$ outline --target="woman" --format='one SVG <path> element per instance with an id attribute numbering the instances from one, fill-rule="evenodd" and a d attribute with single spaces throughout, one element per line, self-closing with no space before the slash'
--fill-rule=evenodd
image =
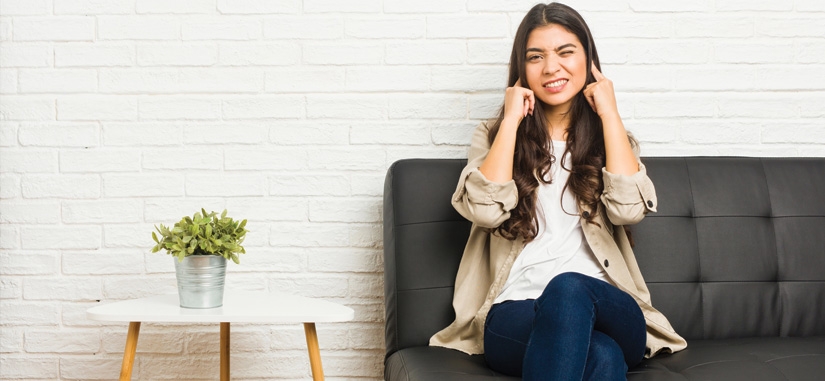
<path id="1" fill-rule="evenodd" d="M 687 343 L 675 332 L 665 317 L 651 306 L 650 297 L 623 226 L 639 222 L 647 212 L 656 211 L 656 192 L 640 160 L 635 142 L 627 133 L 618 114 L 612 83 L 601 74 L 597 52 L 586 23 L 577 12 L 563 4 L 538 4 L 527 13 L 515 36 L 504 103 L 497 120 L 479 125 L 473 137 L 468 159 L 452 201 L 455 208 L 474 224 L 457 275 L 454 297 L 455 322 L 431 338 L 431 345 L 443 346 L 474 354 L 484 353 L 488 365 L 496 371 L 528 380 L 626 379 L 626 371 L 648 356 L 685 349 Z"/>

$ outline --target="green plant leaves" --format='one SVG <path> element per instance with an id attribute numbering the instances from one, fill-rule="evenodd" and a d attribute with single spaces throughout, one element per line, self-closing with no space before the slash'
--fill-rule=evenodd
<path id="1" fill-rule="evenodd" d="M 248 220 L 236 221 L 227 216 L 226 209 L 218 216 L 217 212 L 206 213 L 205 209 L 201 208 L 201 212 L 197 212 L 191 217 L 185 216 L 170 229 L 162 224 L 155 226 L 155 230 L 160 234 L 160 240 L 156 233 L 152 231 L 152 238 L 156 244 L 152 249 L 153 253 L 163 250 L 182 261 L 184 257 L 191 255 L 218 255 L 239 264 L 239 254 L 246 253 L 242 245 L 245 235 L 249 231 L 244 228 Z"/>

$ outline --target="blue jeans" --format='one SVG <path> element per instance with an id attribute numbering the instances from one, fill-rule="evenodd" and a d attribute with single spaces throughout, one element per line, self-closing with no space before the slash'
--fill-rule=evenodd
<path id="1" fill-rule="evenodd" d="M 484 345 L 486 362 L 491 369 L 511 376 L 522 376 L 524 380 L 626 380 L 627 370 L 638 364 L 644 356 L 646 344 L 646 324 L 642 311 L 631 296 L 606 282 L 579 273 L 563 273 L 553 278 L 538 299 L 533 300 L 507 301 L 493 305 L 488 314 L 485 326 Z"/>

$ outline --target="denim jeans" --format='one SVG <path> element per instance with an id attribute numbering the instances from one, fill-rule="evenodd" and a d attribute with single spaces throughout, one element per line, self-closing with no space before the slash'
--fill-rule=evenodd
<path id="1" fill-rule="evenodd" d="M 579 273 L 563 273 L 553 278 L 538 299 L 507 301 L 493 305 L 487 317 L 484 336 L 485 358 L 491 369 L 511 376 L 522 376 L 524 380 L 626 380 L 627 370 L 638 364 L 644 356 L 646 344 L 646 325 L 642 311 L 631 296 L 606 282 Z"/>

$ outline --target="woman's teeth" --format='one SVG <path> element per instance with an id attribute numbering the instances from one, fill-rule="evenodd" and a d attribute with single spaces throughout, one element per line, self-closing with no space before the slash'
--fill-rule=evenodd
<path id="1" fill-rule="evenodd" d="M 545 85 L 546 88 L 558 87 L 564 85 L 567 81 L 568 80 L 562 79 Z"/>

